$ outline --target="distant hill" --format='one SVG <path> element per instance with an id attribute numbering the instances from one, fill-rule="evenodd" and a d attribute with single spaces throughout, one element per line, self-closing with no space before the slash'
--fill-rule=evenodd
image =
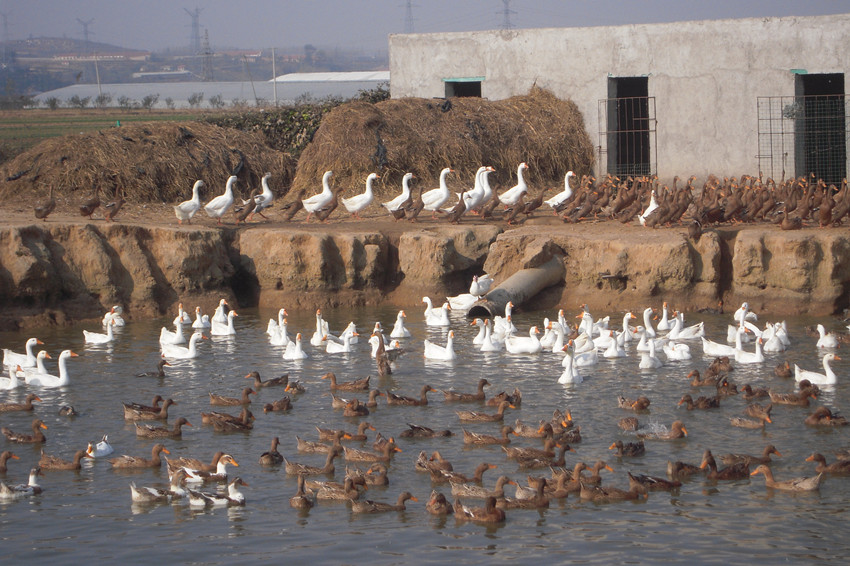
<path id="1" fill-rule="evenodd" d="M 26 39 L 9 41 L 6 45 L 19 57 L 29 58 L 50 57 L 66 54 L 81 54 L 89 52 L 106 53 L 141 51 L 99 42 L 86 42 L 80 39 L 43 37 L 31 37 Z"/>

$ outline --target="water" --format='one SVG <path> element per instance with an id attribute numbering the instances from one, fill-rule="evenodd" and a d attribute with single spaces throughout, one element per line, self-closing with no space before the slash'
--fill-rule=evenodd
<path id="1" fill-rule="evenodd" d="M 363 333 L 356 353 L 332 356 L 305 345 L 312 358 L 301 363 L 281 361 L 282 348 L 270 346 L 264 330 L 273 312 L 239 311 L 236 337 L 202 341 L 200 359 L 175 363 L 164 380 L 133 377 L 137 372 L 153 370 L 158 359 L 158 329 L 173 318 L 129 322 L 111 347 L 86 347 L 81 339 L 84 326 L 0 334 L 0 345 L 21 351 L 28 336 L 39 336 L 52 356 L 69 347 L 81 355 L 69 362 L 71 385 L 65 389 L 39 391 L 43 400 L 34 413 L 48 424 L 46 451 L 66 458 L 107 433 L 116 452 L 149 457 L 153 441 L 136 438 L 133 424 L 124 422 L 121 401 L 149 402 L 156 393 L 176 399 L 169 422 L 185 415 L 194 426 L 184 429 L 183 439 L 164 441 L 172 455 L 209 459 L 217 449 L 231 453 L 240 465 L 229 472 L 246 480 L 246 507 L 193 511 L 187 504 L 132 506 L 128 484 L 166 486 L 166 469 L 120 472 L 101 458 L 79 472 L 44 472 L 42 496 L 0 504 L 0 537 L 5 558 L 50 564 L 74 560 L 195 561 L 214 564 L 281 557 L 335 563 L 365 562 L 379 564 L 512 561 L 518 563 L 695 562 L 699 563 L 802 562 L 844 563 L 850 547 L 846 517 L 850 478 L 829 477 L 818 493 L 797 495 L 766 490 L 761 476 L 734 482 L 689 481 L 676 493 L 653 492 L 646 501 L 599 505 L 574 498 L 553 502 L 548 510 L 512 510 L 504 526 L 488 527 L 432 517 L 423 509 L 432 488 L 428 476 L 414 471 L 413 464 L 420 450 L 439 450 L 458 470 L 469 474 L 483 460 L 500 465 L 483 476 L 488 486 L 502 473 L 524 482 L 525 474 L 496 447 L 465 448 L 455 409 L 480 408 L 473 404 L 445 404 L 441 393 L 431 393 L 428 407 L 380 407 L 367 418 L 385 436 L 395 435 L 402 450 L 390 467 L 390 487 L 369 489 L 366 498 L 394 502 L 399 492 L 409 490 L 420 499 L 405 512 L 356 517 L 343 502 L 321 502 L 305 515 L 288 507 L 297 483 L 281 469 L 265 469 L 256 462 L 276 435 L 282 439 L 281 452 L 292 461 L 321 465 L 325 455 L 296 453 L 295 436 L 315 440 L 315 426 L 353 430 L 358 422 L 331 409 L 328 383 L 318 377 L 333 370 L 341 381 L 376 374 L 365 338 L 377 319 L 390 329 L 397 309 L 374 308 L 324 313 L 337 333 L 352 319 Z M 416 396 L 423 384 L 472 392 L 483 375 L 492 383 L 487 395 L 520 387 L 524 403 L 505 419 L 536 423 L 558 409 L 570 409 L 584 439 L 567 458 L 568 465 L 605 459 L 616 471 L 603 477 L 605 484 L 627 488 L 626 471 L 664 476 L 668 459 L 699 464 L 703 451 L 760 453 L 766 444 L 774 443 L 782 454 L 772 466 L 778 479 L 813 474 L 813 464 L 803 461 L 815 450 L 834 462 L 836 449 L 848 448 L 847 430 L 816 430 L 802 425 L 810 409 L 776 405 L 765 432 L 731 427 L 728 418 L 742 415 L 745 403 L 741 397 L 725 399 L 718 410 L 689 412 L 675 404 L 684 393 L 710 395 L 710 389 L 691 390 L 685 377 L 690 369 L 708 367 L 698 340 L 690 342 L 694 360 L 669 364 L 658 371 L 640 371 L 636 354 L 618 361 L 601 360 L 580 385 L 558 386 L 561 356 L 550 353 L 528 356 L 480 353 L 470 345 L 475 331 L 462 316 L 452 315 L 458 361 L 430 362 L 421 357 L 423 338 L 445 343 L 445 332 L 424 327 L 419 305 L 408 309 L 408 326 L 413 333 L 391 379 L 373 385 Z M 262 389 L 253 405 L 256 426 L 250 434 L 220 434 L 201 424 L 200 412 L 210 410 L 207 391 L 236 396 L 250 382 L 242 377 L 255 368 L 265 379 L 287 372 L 308 386 L 289 414 L 262 414 L 261 404 L 280 398 L 282 390 Z M 618 461 L 607 448 L 616 438 L 630 439 L 615 424 L 626 412 L 616 407 L 618 394 L 651 398 L 651 414 L 638 416 L 643 425 L 668 425 L 677 418 L 685 421 L 689 438 L 672 442 L 650 441 L 644 457 Z M 820 371 L 814 340 L 802 331 L 813 319 L 788 319 L 794 345 L 785 354 L 768 354 L 765 364 L 735 367 L 733 381 L 791 392 L 795 383 L 774 377 L 773 368 L 781 359 Z M 42 447 L 11 445 L 2 438 L 2 449 L 12 449 L 22 460 L 10 462 L 6 483 L 24 482 Z M 850 393 L 845 382 L 849 361 L 834 363 L 840 382 L 816 401 L 837 410 L 846 406 Z M 398 439 L 407 422 L 454 430 L 455 437 L 424 440 Z M 706 321 L 710 338 L 723 341 L 730 316 L 690 315 L 687 322 Z M 303 332 L 306 344 L 316 324 L 313 312 L 292 312 L 289 317 L 289 333 Z M 0 425 L 27 431 L 33 416 L 26 413 L 0 413 Z M 521 333 L 555 313 L 520 313 L 513 318 Z M 62 404 L 72 404 L 81 415 L 72 419 L 56 414 Z M 496 434 L 497 424 L 464 424 L 471 430 Z M 12 393 L 0 391 L 0 401 L 23 400 L 25 388 Z M 839 321 L 825 320 L 827 327 L 844 330 Z M 528 439 L 515 439 L 515 445 L 538 445 Z M 617 326 L 622 313 L 610 313 Z M 337 460 L 338 479 L 345 463 Z"/>

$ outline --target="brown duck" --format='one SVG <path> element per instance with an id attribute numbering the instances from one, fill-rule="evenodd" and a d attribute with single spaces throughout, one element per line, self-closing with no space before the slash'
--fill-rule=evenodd
<path id="1" fill-rule="evenodd" d="M 209 392 L 210 401 L 210 405 L 219 406 L 233 406 L 250 404 L 251 402 L 250 395 L 256 393 L 250 386 L 243 389 L 241 397 L 239 398 L 227 397 Z"/>
<path id="2" fill-rule="evenodd" d="M 457 411 L 456 413 L 461 421 L 472 422 L 493 422 L 502 421 L 504 418 L 504 413 L 507 408 L 514 408 L 516 407 L 507 401 L 502 401 L 498 407 L 498 411 L 494 414 L 483 413 L 475 411 Z"/>
<path id="3" fill-rule="evenodd" d="M 0 403 L 0 413 L 6 412 L 23 411 L 32 411 L 34 408 L 33 401 L 42 401 L 41 398 L 34 394 L 28 394 L 25 399 L 25 403 Z"/>
<path id="4" fill-rule="evenodd" d="M 71 461 L 66 460 L 59 457 L 46 454 L 42 448 L 40 459 L 38 465 L 44 470 L 80 470 L 82 466 L 81 462 L 83 458 L 90 458 L 89 454 L 84 450 L 78 450 Z"/>
<path id="5" fill-rule="evenodd" d="M 422 386 L 420 393 L 420 397 L 418 398 L 395 394 L 387 390 L 387 405 L 424 406 L 428 404 L 427 393 L 435 390 L 428 384 Z"/>
<path id="6" fill-rule="evenodd" d="M 745 462 L 738 463 L 718 470 L 716 462 L 710 450 L 705 450 L 700 468 L 703 469 L 708 468 L 709 471 L 707 475 L 708 479 L 717 480 L 735 480 L 748 478 L 750 474 L 749 465 Z"/>
<path id="7" fill-rule="evenodd" d="M 42 443 L 46 442 L 46 436 L 42 433 L 42 429 L 48 429 L 47 425 L 43 423 L 40 419 L 34 419 L 31 426 L 32 434 L 21 433 L 17 433 L 4 426 L 0 431 L 9 441 L 23 444 L 24 443 Z"/>
<path id="8" fill-rule="evenodd" d="M 109 460 L 113 467 L 125 469 L 132 468 L 159 468 L 162 462 L 161 453 L 169 454 L 170 453 L 163 444 L 158 443 L 153 446 L 151 452 L 151 458 L 136 457 L 127 455 L 123 455 Z"/>
<path id="9" fill-rule="evenodd" d="M 181 416 L 174 424 L 172 428 L 154 426 L 145 424 L 136 424 L 136 435 L 140 437 L 153 438 L 182 438 L 182 426 L 192 426 L 190 422 L 185 418 Z"/>
<path id="10" fill-rule="evenodd" d="M 484 387 L 491 385 L 488 380 L 484 378 L 480 378 L 478 384 L 478 388 L 476 393 L 470 393 L 456 392 L 452 390 L 443 390 L 444 398 L 445 402 L 463 402 L 484 401 L 485 399 Z"/>
<path id="11" fill-rule="evenodd" d="M 370 387 L 370 376 L 356 380 L 345 382 L 338 382 L 336 375 L 332 372 L 328 372 L 319 379 L 330 379 L 330 390 L 349 391 L 367 391 Z"/>

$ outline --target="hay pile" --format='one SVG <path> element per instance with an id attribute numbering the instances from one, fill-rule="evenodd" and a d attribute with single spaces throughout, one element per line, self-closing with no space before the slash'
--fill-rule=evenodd
<path id="1" fill-rule="evenodd" d="M 349 195 L 362 192 L 369 172 L 379 172 L 383 181 L 374 187 L 379 198 L 397 194 L 403 174 L 411 171 L 426 189 L 436 187 L 440 169 L 450 166 L 457 172 L 449 176 L 449 184 L 456 188 L 472 186 L 475 172 L 482 165 L 492 165 L 497 171 L 489 176 L 494 190 L 515 184 L 517 165 L 525 160 L 530 167 L 526 178 L 532 193 L 545 186 L 563 187 L 564 174 L 571 169 L 579 175 L 588 174 L 593 170 L 594 151 L 581 114 L 573 102 L 558 99 L 548 91 L 535 87 L 526 95 L 493 102 L 477 98 L 427 99 L 411 98 L 390 100 L 374 104 L 356 102 L 338 106 L 324 118 L 312 142 L 299 158 L 293 189 L 319 190 L 323 171 L 334 170 L 334 185 L 347 187 Z"/>
<path id="2" fill-rule="evenodd" d="M 271 186 L 280 193 L 290 186 L 296 163 L 288 154 L 275 151 L 266 145 L 262 134 L 242 132 L 199 122 L 179 123 L 153 123 L 117 127 L 86 134 L 49 139 L 5 164 L 0 171 L 0 198 L 21 197 L 41 198 L 53 186 L 56 196 L 77 200 L 89 196 L 96 187 L 101 191 L 101 197 L 113 197 L 122 191 L 127 202 L 177 202 L 190 198 L 192 185 L 198 178 L 206 182 L 204 199 L 221 194 L 230 174 L 238 175 L 237 194 L 247 198 L 251 190 L 259 187 L 262 175 L 268 171 L 273 174 Z"/>

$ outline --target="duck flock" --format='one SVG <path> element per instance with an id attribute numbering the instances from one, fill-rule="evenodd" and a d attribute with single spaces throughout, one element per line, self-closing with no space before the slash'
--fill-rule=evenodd
<path id="1" fill-rule="evenodd" d="M 168 484 L 147 486 L 129 482 L 126 497 L 136 505 L 188 502 L 191 507 L 242 506 L 251 501 L 250 478 L 232 474 L 240 466 L 226 445 L 239 442 L 239 435 L 224 436 L 218 450 L 195 458 L 172 457 L 168 446 L 182 437 L 183 427 L 208 426 L 221 433 L 246 433 L 272 425 L 267 413 L 299 413 L 299 398 L 311 396 L 329 411 L 341 411 L 350 427 L 325 429 L 317 426 L 317 439 L 286 438 L 283 428 L 274 432 L 269 450 L 255 456 L 258 465 L 297 478 L 297 490 L 288 501 L 303 512 L 327 500 L 345 501 L 353 513 L 401 511 L 422 496 L 428 513 L 453 516 L 459 521 L 501 523 L 517 510 L 546 508 L 552 500 L 570 497 L 598 503 L 644 499 L 651 491 L 680 489 L 693 476 L 716 482 L 762 475 L 769 490 L 816 491 L 827 476 L 850 476 L 850 451 L 843 449 L 828 459 L 812 445 L 811 476 L 775 477 L 771 466 L 784 448 L 770 444 L 752 453 L 704 453 L 701 461 L 685 462 L 671 459 L 656 475 L 628 473 L 629 486 L 615 486 L 600 473 L 614 470 L 603 460 L 584 462 L 578 455 L 592 443 L 623 463 L 669 443 L 688 443 L 689 415 L 737 402 L 742 414 L 717 424 L 764 431 L 772 425 L 772 411 L 780 405 L 804 426 L 838 430 L 848 422 L 833 408 L 815 403 L 822 392 L 842 386 L 831 365 L 848 334 L 827 332 L 821 324 L 793 340 L 809 341 L 822 360 L 822 370 L 783 363 L 768 368 L 765 354 L 782 353 L 791 344 L 792 334 L 784 322 L 760 324 L 746 302 L 728 318 L 727 336 L 707 336 L 704 322 L 687 323 L 682 313 L 663 306 L 623 315 L 622 321 L 596 317 L 582 307 L 571 324 L 563 310 L 521 332 L 514 324 L 512 302 L 506 305 L 504 316 L 472 321 L 476 335 L 457 352 L 451 311 L 464 309 L 489 291 L 493 279 L 485 275 L 474 278 L 468 293 L 448 298 L 439 308 L 424 296 L 423 326 L 444 332 L 444 340 L 417 340 L 406 326 L 407 312 L 399 311 L 389 331 L 377 320 L 366 341 L 353 322 L 336 335 L 318 309 L 313 332 L 290 332 L 285 308 L 267 323 L 268 344 L 280 348 L 281 362 L 297 371 L 304 359 L 343 356 L 356 379 L 343 381 L 333 373 L 262 378 L 268 367 L 246 367 L 239 397 L 209 392 L 210 410 L 169 420 L 180 402 L 157 394 L 152 403 L 126 402 L 123 407 L 124 420 L 134 423 L 137 437 L 156 440 L 149 454 L 116 455 L 107 435 L 66 457 L 44 447 L 38 461 L 16 463 L 15 445 L 45 445 L 47 426 L 38 415 L 50 410 L 72 418 L 74 407 L 42 407 L 39 393 L 52 388 L 74 388 L 73 350 L 59 353 L 57 376 L 45 369 L 46 350 L 36 351 L 42 341 L 30 337 L 22 354 L 4 348 L 1 413 L 33 412 L 31 432 L 2 427 L 7 446 L 0 457 L 0 474 L 14 477 L 30 467 L 28 482 L 0 481 L 0 501 L 9 502 L 35 496 L 50 497 L 40 478 L 44 472 L 80 469 L 84 460 L 106 458 L 114 469 L 167 468 Z M 681 416 L 669 425 L 642 421 L 652 409 L 651 394 L 632 398 L 622 391 L 610 391 L 610 400 L 622 413 L 620 438 L 599 438 L 573 420 L 570 408 L 557 408 L 551 416 L 524 405 L 519 387 L 488 396 L 488 387 L 511 383 L 510 376 L 479 378 L 477 387 L 439 389 L 423 383 L 416 397 L 388 385 L 404 375 L 404 357 L 417 356 L 451 365 L 472 348 L 515 361 L 547 355 L 553 363 L 537 377 L 558 388 L 592 387 L 596 365 L 615 364 L 622 372 L 649 375 L 668 364 L 685 368 L 679 381 Z M 159 337 L 161 358 L 156 371 L 138 375 L 167 384 L 177 376 L 165 371 L 172 363 L 200 357 L 201 342 L 211 336 L 237 336 L 236 313 L 223 299 L 211 318 L 196 308 L 194 319 L 179 305 L 173 331 L 163 327 Z M 413 465 L 423 481 L 388 500 L 372 499 L 368 488 L 393 486 L 393 469 Z M 123 338 L 115 329 L 126 324 L 119 306 L 104 315 L 102 332 L 83 331 L 85 344 L 108 344 Z M 481 447 L 476 467 L 460 472 L 440 453 L 456 445 Z M 776 375 L 776 387 L 763 388 L 735 382 L 736 367 L 759 367 Z M 436 403 L 455 406 L 453 421 L 427 422 L 428 412 L 417 409 Z M 398 429 L 377 431 L 369 422 L 370 413 L 392 412 Z M 296 440 L 297 451 L 284 457 L 277 448 Z M 293 460 L 304 453 L 317 454 L 315 463 L 303 464 Z M 418 446 L 419 454 L 403 461 L 397 454 Z M 9 401 L 25 393 L 25 402 Z M 783 380 L 796 383 L 790 391 Z"/>

